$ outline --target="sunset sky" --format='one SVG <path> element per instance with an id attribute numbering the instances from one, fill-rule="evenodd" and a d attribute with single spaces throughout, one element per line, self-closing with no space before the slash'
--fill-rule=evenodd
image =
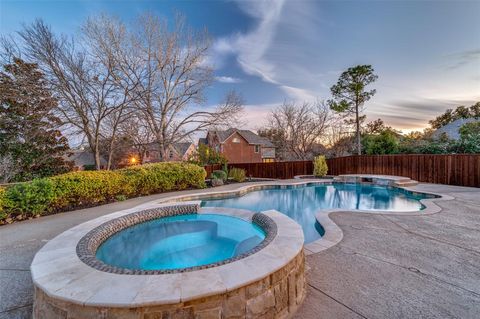
<path id="1" fill-rule="evenodd" d="M 227 90 L 236 89 L 244 97 L 246 104 L 248 128 L 258 128 L 271 108 L 287 100 L 329 99 L 329 89 L 335 82 L 342 70 L 358 64 L 372 64 L 379 79 L 372 87 L 377 89 L 377 95 L 368 103 L 366 114 L 370 120 L 380 118 L 393 127 L 407 131 L 426 127 L 428 121 L 447 109 L 461 104 L 468 105 L 480 100 L 480 1 L 320 1 L 282 0 L 262 1 L 44 1 L 0 1 L 0 28 L 3 35 L 12 33 L 39 17 L 52 26 L 54 31 L 70 34 L 75 33 L 86 17 L 93 14 L 105 13 L 117 16 L 130 23 L 139 13 L 150 11 L 169 18 L 177 11 L 186 15 L 188 24 L 196 28 L 207 28 L 213 40 L 210 58 L 215 67 L 216 80 L 207 92 L 209 105 L 217 103 Z"/>

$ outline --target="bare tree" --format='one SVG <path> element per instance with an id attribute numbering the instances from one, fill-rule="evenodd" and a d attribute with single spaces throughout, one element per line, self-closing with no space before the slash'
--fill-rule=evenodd
<path id="1" fill-rule="evenodd" d="M 168 148 L 174 143 L 188 139 L 196 132 L 212 126 L 221 126 L 230 124 L 242 109 L 242 99 L 234 92 L 230 92 L 219 106 L 206 106 L 204 92 L 212 80 L 212 69 L 206 62 L 209 45 L 207 34 L 195 32 L 186 27 L 182 18 L 178 18 L 173 28 L 169 27 L 168 21 L 149 15 L 143 15 L 128 29 L 121 21 L 107 16 L 100 16 L 88 19 L 81 29 L 80 36 L 71 39 L 54 34 L 49 27 L 39 20 L 19 32 L 25 57 L 39 65 L 49 81 L 51 88 L 59 102 L 58 110 L 68 132 L 82 135 L 94 155 L 97 169 L 101 167 L 99 143 L 109 141 L 107 168 L 111 165 L 118 131 L 123 122 L 130 118 L 142 119 L 153 135 L 163 159 Z"/>
<path id="2" fill-rule="evenodd" d="M 91 25 L 98 24 L 93 29 L 108 30 L 109 38 L 101 48 L 115 59 L 125 77 L 139 85 L 130 93 L 134 110 L 141 112 L 158 145 L 161 159 L 165 158 L 166 151 L 172 144 L 190 138 L 194 133 L 214 125 L 223 125 L 229 123 L 242 108 L 242 99 L 234 92 L 229 93 L 221 104 L 215 107 L 208 107 L 204 105 L 205 100 L 204 91 L 212 81 L 212 69 L 206 62 L 210 42 L 206 34 L 195 32 L 185 26 L 184 21 L 181 17 L 177 17 L 174 27 L 170 28 L 167 21 L 151 15 L 142 15 L 129 32 L 120 21 L 104 16 L 97 20 L 90 20 Z"/>
<path id="3" fill-rule="evenodd" d="M 138 112 L 128 117 L 128 119 L 121 125 L 119 130 L 120 136 L 124 136 L 129 138 L 131 142 L 131 147 L 137 155 L 138 153 L 140 162 L 143 162 L 146 152 L 150 150 L 150 145 L 155 139 L 153 133 L 148 126 L 146 121 L 143 118 L 143 114 Z"/>
<path id="4" fill-rule="evenodd" d="M 25 56 L 37 63 L 46 75 L 49 82 L 59 101 L 59 112 L 68 129 L 85 136 L 88 145 L 94 156 L 96 168 L 100 170 L 100 157 L 99 140 L 106 135 L 110 136 L 113 144 L 116 127 L 121 120 L 130 98 L 129 90 L 133 90 L 134 85 L 120 85 L 118 69 L 112 56 L 102 55 L 102 51 L 98 50 L 97 39 L 84 29 L 84 41 L 70 39 L 56 35 L 40 19 L 18 33 L 23 40 L 25 49 Z M 106 125 L 107 119 L 111 125 Z M 110 157 L 107 163 L 111 163 Z"/>
<path id="5" fill-rule="evenodd" d="M 327 130 L 332 120 L 332 114 L 327 106 L 320 102 L 310 103 L 306 102 L 299 104 L 285 102 L 284 104 L 272 111 L 269 117 L 267 129 L 276 133 L 278 146 L 285 151 L 284 159 L 309 159 L 317 152 L 319 147 L 325 140 Z"/>
<path id="6" fill-rule="evenodd" d="M 342 117 L 336 117 L 333 121 L 332 125 L 330 125 L 326 133 L 327 139 L 326 138 L 327 143 L 326 144 L 328 148 L 328 157 L 337 157 L 350 155 L 355 152 L 355 134 L 352 130 L 352 126 L 344 121 Z"/>

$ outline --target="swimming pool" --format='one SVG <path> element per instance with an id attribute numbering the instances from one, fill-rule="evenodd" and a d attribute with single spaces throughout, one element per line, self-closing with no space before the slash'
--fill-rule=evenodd
<path id="1" fill-rule="evenodd" d="M 404 189 L 367 184 L 332 183 L 334 184 L 308 184 L 300 186 L 275 186 L 274 188 L 250 192 L 243 196 L 220 199 L 207 199 L 202 201 L 202 207 L 224 207 L 248 209 L 257 212 L 274 209 L 289 216 L 302 226 L 305 237 L 305 242 L 309 243 L 321 238 L 324 234 L 324 230 L 315 217 L 319 210 L 326 209 L 366 210 L 399 211 L 419 211 L 425 207 L 419 201 L 430 196 L 426 194 L 411 193 Z"/>
<path id="2" fill-rule="evenodd" d="M 186 214 L 159 218 L 131 226 L 113 235 L 100 245 L 96 253 L 96 258 L 108 265 L 126 269 L 141 270 L 170 270 L 200 266 L 214 263 L 238 256 L 246 253 L 261 243 L 265 238 L 265 231 L 257 225 L 239 218 L 215 214 Z"/>

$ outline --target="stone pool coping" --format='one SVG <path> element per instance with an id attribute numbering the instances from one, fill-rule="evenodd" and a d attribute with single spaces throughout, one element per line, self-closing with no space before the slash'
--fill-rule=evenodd
<path id="1" fill-rule="evenodd" d="M 325 230 L 325 234 L 318 240 L 308 243 L 304 245 L 306 255 L 317 253 L 329 248 L 335 245 L 341 241 L 343 237 L 343 233 L 339 226 L 328 216 L 332 213 L 339 212 L 352 212 L 370 214 L 409 215 L 413 216 L 434 214 L 440 212 L 441 208 L 434 201 L 447 200 L 451 200 L 455 197 L 439 193 L 419 191 L 411 187 L 418 183 L 407 177 L 388 175 L 362 174 L 346 174 L 337 176 L 341 180 L 323 179 L 297 179 L 287 182 L 279 180 L 251 185 L 242 185 L 238 189 L 225 191 L 214 191 L 210 190 L 190 195 L 180 195 L 168 197 L 161 200 L 155 201 L 162 203 L 189 200 L 200 200 L 210 198 L 224 198 L 242 196 L 250 192 L 278 187 L 301 187 L 316 184 L 331 184 L 337 182 L 349 182 L 349 178 L 358 182 L 365 178 L 371 179 L 379 185 L 389 187 L 402 189 L 414 193 L 431 195 L 437 197 L 433 198 L 420 199 L 420 203 L 424 206 L 424 210 L 416 211 L 355 210 L 341 209 L 323 209 L 318 211 L 315 216 L 317 220 Z"/>
<path id="2" fill-rule="evenodd" d="M 258 281 L 277 271 L 302 253 L 304 238 L 301 227 L 285 215 L 273 210 L 262 213 L 272 219 L 277 227 L 277 234 L 269 244 L 261 250 L 242 259 L 226 264 L 214 267 L 186 272 L 169 274 L 135 275 L 109 273 L 92 268 L 80 260 L 76 253 L 76 246 L 80 239 L 93 229 L 110 220 L 142 210 L 171 206 L 167 203 L 150 202 L 133 208 L 106 215 L 71 228 L 48 242 L 35 256 L 31 266 L 32 278 L 35 286 L 51 298 L 84 306 L 130 308 L 173 304 L 226 293 Z M 200 208 L 198 213 L 220 214 L 234 216 L 251 222 L 255 213 L 247 210 L 223 208 Z M 176 205 L 199 205 L 200 201 L 192 201 L 174 204 Z"/>

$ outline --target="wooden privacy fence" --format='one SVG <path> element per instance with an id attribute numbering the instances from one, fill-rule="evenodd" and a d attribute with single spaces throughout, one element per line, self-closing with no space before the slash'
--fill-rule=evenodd
<path id="1" fill-rule="evenodd" d="M 208 165 L 204 166 L 205 171 L 206 169 L 207 174 L 207 178 L 209 178 L 211 174 L 214 170 L 220 170 L 224 167 L 223 166 L 219 164 L 214 164 L 216 165 Z"/>
<path id="2" fill-rule="evenodd" d="M 331 159 L 327 160 L 329 170 L 329 174 L 335 175 L 344 174 L 357 174 L 361 173 L 404 176 L 422 182 L 466 186 L 480 187 L 480 154 L 461 154 L 443 155 L 415 154 L 402 154 L 400 155 L 393 155 L 351 156 Z"/>
<path id="3" fill-rule="evenodd" d="M 290 162 L 257 163 L 244 163 L 228 164 L 228 169 L 235 167 L 236 168 L 240 168 L 245 170 L 247 176 L 262 178 L 285 179 L 292 178 L 297 175 L 301 175 L 312 174 L 313 170 L 313 165 L 312 161 L 292 161 Z M 208 177 L 215 170 L 223 169 L 223 165 L 207 165 L 205 168 Z"/>
<path id="4" fill-rule="evenodd" d="M 351 156 L 327 159 L 328 175 L 353 174 L 375 174 L 404 176 L 422 182 L 467 186 L 480 187 L 480 154 L 425 155 L 421 154 L 400 154 L 394 155 Z M 313 173 L 313 163 L 309 161 L 293 161 L 291 162 L 257 163 L 228 164 L 229 168 L 235 167 L 245 169 L 248 176 L 266 178 L 286 179 L 292 178 L 296 175 L 309 175 Z M 205 167 L 209 177 L 213 170 L 222 169 L 222 165 L 210 165 Z"/>

